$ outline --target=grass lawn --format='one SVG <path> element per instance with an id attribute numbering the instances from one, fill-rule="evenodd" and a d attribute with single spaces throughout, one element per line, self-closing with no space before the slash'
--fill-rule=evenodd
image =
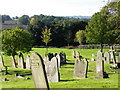
<path id="1" fill-rule="evenodd" d="M 77 79 L 73 78 L 74 65 L 74 61 L 76 61 L 71 57 L 72 51 L 73 50 L 79 51 L 81 55 L 89 60 L 92 58 L 92 54 L 95 54 L 95 58 L 96 58 L 96 54 L 98 50 L 99 49 L 71 49 L 53 48 L 49 48 L 49 52 L 52 53 L 60 53 L 60 51 L 62 51 L 66 53 L 67 59 L 67 64 L 61 66 L 60 70 L 60 82 L 50 83 L 49 84 L 50 88 L 118 88 L 118 76 L 117 69 L 111 68 L 111 65 L 109 64 L 105 64 L 105 71 L 109 74 L 109 78 L 103 79 L 94 79 L 96 75 L 95 73 L 96 71 L 96 66 L 95 61 L 89 61 L 88 66 L 88 71 L 87 78 L 85 79 Z M 2 55 L 6 66 L 8 66 L 8 72 L 11 74 L 7 75 L 4 75 L 5 69 L 6 68 L 2 67 L 3 72 L 2 73 L 2 78 L 6 77 L 9 81 L 3 81 L 2 84 L 2 88 L 34 88 L 34 84 L 32 76 L 30 70 L 14 68 L 11 68 L 11 61 L 9 56 Z M 45 51 L 47 49 L 43 48 L 33 48 L 31 52 L 37 52 L 43 57 L 44 57 Z M 31 79 L 25 80 L 26 79 L 15 78 L 14 74 L 16 73 L 19 73 L 19 75 L 25 75 L 25 77 L 29 77 Z M 24 54 L 24 58 L 26 59 L 26 55 L 28 54 Z M 108 49 L 107 49 L 103 52 L 108 51 Z M 16 57 L 16 62 L 17 60 L 17 55 Z"/>

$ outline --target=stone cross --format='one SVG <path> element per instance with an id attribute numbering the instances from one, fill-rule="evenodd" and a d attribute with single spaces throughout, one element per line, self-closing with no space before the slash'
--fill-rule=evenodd
<path id="1" fill-rule="evenodd" d="M 109 52 L 105 52 L 104 55 L 105 59 L 105 63 L 108 63 L 109 65 L 110 61 L 110 53 Z"/>
<path id="2" fill-rule="evenodd" d="M 25 64 L 23 54 L 21 52 L 20 55 L 18 57 L 18 68 L 24 69 L 25 68 Z"/>
<path id="3" fill-rule="evenodd" d="M 56 57 L 54 57 L 50 60 L 47 59 L 43 61 L 46 61 L 44 62 L 45 64 L 45 68 L 47 75 L 48 82 L 59 82 L 60 78 L 59 74 L 58 61 Z"/>
<path id="4" fill-rule="evenodd" d="M 45 69 L 45 68 L 42 57 L 38 54 L 38 53 L 34 52 L 30 55 L 30 62 L 31 66 L 32 74 L 34 81 L 35 87 L 38 88 L 44 88 L 49 89 L 49 86 L 46 74 Z"/>
<path id="5" fill-rule="evenodd" d="M 4 66 L 3 58 L 1 54 L 0 57 L 0 66 Z"/>
<path id="6" fill-rule="evenodd" d="M 30 64 L 30 57 L 31 56 L 27 55 L 26 60 L 26 69 L 31 69 Z"/>
<path id="7" fill-rule="evenodd" d="M 87 78 L 87 73 L 88 67 L 88 63 L 87 59 L 84 58 L 83 60 L 77 59 L 75 60 L 74 71 L 74 78 L 77 78 L 82 79 Z"/>
<path id="8" fill-rule="evenodd" d="M 99 79 L 104 78 L 108 78 L 108 74 L 105 72 L 104 71 L 104 65 L 103 56 L 102 52 L 98 51 L 97 54 L 96 67 L 96 78 Z"/>

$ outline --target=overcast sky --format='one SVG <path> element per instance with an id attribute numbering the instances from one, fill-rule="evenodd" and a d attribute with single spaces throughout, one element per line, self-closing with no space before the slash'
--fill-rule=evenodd
<path id="1" fill-rule="evenodd" d="M 4 15 L 4 14 L 12 16 L 10 17 L 17 16 L 27 15 L 31 16 L 36 14 L 37 15 L 42 14 L 46 15 L 63 16 L 71 16 L 75 15 L 76 16 L 80 15 L 85 16 L 90 16 L 94 14 L 95 12 L 99 12 L 101 7 L 102 7 L 106 4 L 102 1 L 104 0 L 1 0 L 0 9 L 0 14 Z"/>

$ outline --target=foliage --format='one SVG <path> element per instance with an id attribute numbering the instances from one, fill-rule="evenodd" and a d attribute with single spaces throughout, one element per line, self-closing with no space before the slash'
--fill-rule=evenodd
<path id="1" fill-rule="evenodd" d="M 35 18 L 31 18 L 30 23 L 30 24 L 34 25 L 36 21 L 36 19 Z"/>
<path id="2" fill-rule="evenodd" d="M 2 33 L 2 51 L 6 54 L 10 56 L 11 54 L 13 56 L 17 54 L 19 51 L 25 53 L 25 52 L 29 52 L 30 51 L 32 47 L 31 34 L 24 30 L 17 28 L 16 29 L 8 30 L 4 30 Z"/>
<path id="3" fill-rule="evenodd" d="M 24 15 L 18 19 L 18 23 L 24 25 L 28 25 L 29 23 L 29 16 L 28 15 Z"/>
<path id="4" fill-rule="evenodd" d="M 8 15 L 2 15 L 2 22 L 12 20 L 10 16 Z"/>
<path id="5" fill-rule="evenodd" d="M 85 44 L 86 39 L 85 34 L 85 30 L 78 30 L 80 31 L 76 32 L 75 38 L 75 42 L 79 42 L 79 44 Z"/>
<path id="6" fill-rule="evenodd" d="M 110 40 L 108 40 L 109 36 L 107 32 L 113 29 L 110 27 L 110 23 L 108 22 L 107 21 L 107 17 L 104 13 L 98 12 L 99 13 L 95 13 L 92 17 L 92 18 L 86 27 L 86 41 L 89 43 L 95 43 L 103 45 L 102 44 L 110 43 Z"/>
<path id="7" fill-rule="evenodd" d="M 49 27 L 45 27 L 42 32 L 42 36 L 40 37 L 44 40 L 42 40 L 46 45 L 46 47 L 51 40 L 50 38 L 51 34 L 50 29 L 47 28 Z"/>

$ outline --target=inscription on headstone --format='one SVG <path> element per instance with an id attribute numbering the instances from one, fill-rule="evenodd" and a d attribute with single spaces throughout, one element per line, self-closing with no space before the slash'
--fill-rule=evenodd
<path id="1" fill-rule="evenodd" d="M 75 60 L 74 71 L 74 78 L 77 78 L 82 79 L 87 78 L 87 75 L 88 63 L 87 59 L 83 58 L 85 59 L 81 60 L 79 59 Z"/>
<path id="2" fill-rule="evenodd" d="M 35 85 L 36 88 L 45 88 L 49 89 L 49 87 L 46 74 L 45 69 L 45 68 L 42 57 L 37 53 L 35 52 L 31 54 L 30 57 L 30 61 L 32 73 Z"/>

